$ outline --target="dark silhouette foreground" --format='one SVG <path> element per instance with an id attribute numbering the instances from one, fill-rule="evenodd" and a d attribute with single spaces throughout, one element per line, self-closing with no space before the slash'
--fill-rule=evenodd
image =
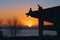
<path id="1" fill-rule="evenodd" d="M 42 40 L 43 40 L 43 33 L 44 26 L 43 22 L 46 21 L 48 21 L 54 23 L 54 25 L 53 25 L 55 29 L 56 31 L 57 29 L 57 38 L 60 39 L 60 17 L 59 19 L 60 13 L 59 15 L 60 11 L 60 6 L 50 8 L 44 9 L 40 6 L 38 4 L 38 10 L 34 11 L 33 12 L 30 8 L 30 11 L 27 13 L 25 14 L 28 16 L 30 16 L 34 18 L 38 18 L 39 22 L 39 37 L 41 37 L 42 37 Z M 54 29 L 53 28 L 53 30 L 54 30 Z M 40 39 L 41 39 L 41 38 L 40 38 Z"/>

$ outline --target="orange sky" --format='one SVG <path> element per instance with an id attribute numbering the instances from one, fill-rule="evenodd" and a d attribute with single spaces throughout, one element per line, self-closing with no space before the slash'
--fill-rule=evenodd
<path id="1" fill-rule="evenodd" d="M 26 18 L 28 17 L 24 14 L 26 13 L 30 10 L 29 9 L 28 7 L 19 8 L 13 7 L 15 8 L 11 7 L 13 8 L 9 7 L 11 8 L 5 8 L 0 10 L 0 18 L 2 18 L 5 22 L 5 19 L 7 19 L 11 17 L 13 18 L 14 16 L 18 18 L 18 21 L 20 25 L 27 26 L 31 25 L 32 26 L 38 26 L 38 19 L 30 17 Z M 47 22 L 44 22 L 44 25 L 49 25 L 50 24 L 51 26 L 51 23 Z M 35 11 L 33 10 L 37 10 L 37 7 L 34 7 L 32 10 Z"/>
<path id="2" fill-rule="evenodd" d="M 18 19 L 19 24 L 25 26 L 30 26 L 28 25 L 34 26 L 38 26 L 38 19 L 30 17 L 26 18 L 28 17 L 25 15 L 29 10 L 29 9 L 31 6 L 33 11 L 34 11 L 38 9 L 37 6 L 34 6 L 34 7 L 31 5 L 27 6 L 29 5 L 27 5 L 22 7 L 18 6 L 11 6 L 13 7 L 10 6 L 3 8 L 0 9 L 0 18 L 4 20 L 2 21 L 4 21 L 11 17 L 14 18 L 12 17 L 17 17 Z M 50 24 L 51 26 L 51 23 L 45 22 L 44 21 L 44 25 L 49 25 Z M 43 6 L 43 8 L 45 7 L 47 6 Z M 4 25 L 4 22 L 3 23 Z M 5 21 L 5 23 L 6 23 L 6 22 Z"/>

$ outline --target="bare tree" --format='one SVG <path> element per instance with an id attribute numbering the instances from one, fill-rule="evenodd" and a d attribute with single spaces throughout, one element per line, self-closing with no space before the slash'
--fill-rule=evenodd
<path id="1" fill-rule="evenodd" d="M 7 20 L 9 26 L 10 28 L 11 36 L 12 38 L 13 34 L 12 22 L 11 18 Z"/>
<path id="2" fill-rule="evenodd" d="M 13 19 L 13 21 L 14 31 L 14 35 L 16 38 L 16 32 L 18 28 L 17 27 L 18 20 L 15 16 Z"/>
<path id="3" fill-rule="evenodd" d="M 11 36 L 14 35 L 14 37 L 16 37 L 16 33 L 19 28 L 17 27 L 18 25 L 17 26 L 18 22 L 18 18 L 14 17 L 11 19 L 11 18 L 7 20 L 8 23 L 10 28 Z M 13 23 L 13 27 L 12 25 Z"/>

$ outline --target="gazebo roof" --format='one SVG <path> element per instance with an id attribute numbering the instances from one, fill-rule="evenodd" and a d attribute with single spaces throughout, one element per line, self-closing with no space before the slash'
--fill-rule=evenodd
<path id="1" fill-rule="evenodd" d="M 46 17 L 44 17 L 46 22 L 47 21 L 48 21 L 56 23 L 60 22 L 60 6 L 55 6 L 57 7 L 54 7 L 43 9 L 44 10 L 44 14 L 42 14 Z M 39 18 L 40 13 L 39 15 L 38 12 L 38 10 L 34 11 L 26 13 L 26 15 L 30 16 L 29 15 L 32 17 L 37 18 Z"/>
<path id="2" fill-rule="evenodd" d="M 57 22 L 59 22 L 60 20 L 60 6 L 57 6 L 55 7 L 44 9 L 44 13 L 46 13 L 46 15 L 44 16 L 46 16 L 45 19 L 46 17 L 46 21 Z"/>

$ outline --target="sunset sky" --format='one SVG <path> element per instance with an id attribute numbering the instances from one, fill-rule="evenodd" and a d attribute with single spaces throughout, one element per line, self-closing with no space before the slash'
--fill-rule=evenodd
<path id="1" fill-rule="evenodd" d="M 59 6 L 60 4 L 60 0 L 0 0 L 0 19 L 7 19 L 14 16 L 17 17 L 18 17 L 18 21 L 22 23 L 19 24 L 26 25 L 26 24 L 30 26 L 32 25 L 36 25 L 34 26 L 38 25 L 38 19 L 30 17 L 26 18 L 28 17 L 25 15 L 29 10 L 29 8 L 32 8 L 32 10 L 37 10 L 38 9 L 37 5 L 39 4 L 40 5 L 45 9 L 46 8 L 57 6 Z M 44 23 L 47 24 L 47 22 Z M 49 23 L 48 22 L 48 24 L 49 24 Z"/>

